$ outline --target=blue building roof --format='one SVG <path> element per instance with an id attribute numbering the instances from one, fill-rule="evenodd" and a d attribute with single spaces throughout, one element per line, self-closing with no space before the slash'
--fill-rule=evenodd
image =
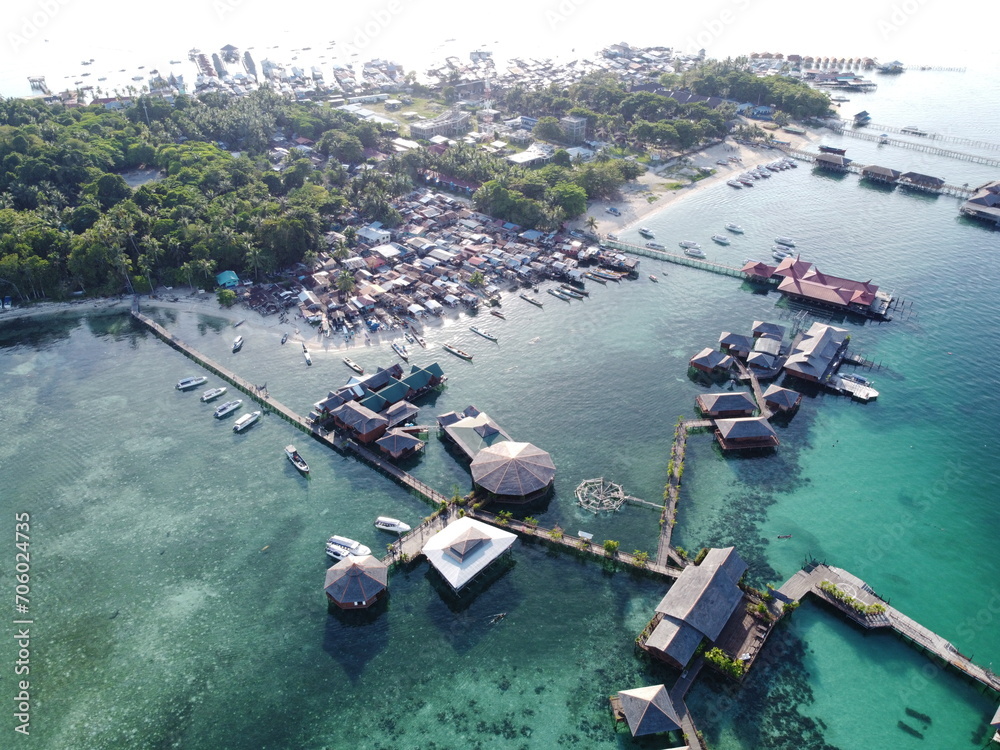
<path id="1" fill-rule="evenodd" d="M 239 283 L 239 278 L 236 272 L 230 270 L 228 271 L 223 271 L 216 276 L 216 281 L 218 286 L 229 288 L 237 286 Z"/>

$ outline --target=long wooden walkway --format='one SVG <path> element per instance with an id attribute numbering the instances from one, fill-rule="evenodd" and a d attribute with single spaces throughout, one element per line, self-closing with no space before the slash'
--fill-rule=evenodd
<path id="1" fill-rule="evenodd" d="M 761 416 L 767 419 L 771 419 L 772 413 L 766 404 L 761 386 L 755 373 L 750 370 L 738 359 L 734 359 L 742 378 L 750 382 L 757 404 Z"/>
<path id="2" fill-rule="evenodd" d="M 965 137 L 949 136 L 937 133 L 927 133 L 922 136 L 916 136 L 900 127 L 869 123 L 864 127 L 880 133 L 893 133 L 903 135 L 909 135 L 928 140 L 935 140 L 948 142 L 989 150 L 1000 150 L 1000 143 L 970 139 Z"/>
<path id="3" fill-rule="evenodd" d="M 680 719 L 681 730 L 686 736 L 688 748 L 696 748 L 700 750 L 708 750 L 694 722 L 693 717 L 686 704 L 686 695 L 689 689 L 701 671 L 704 661 L 702 657 L 698 656 L 694 659 L 675 684 L 668 692 L 671 702 L 677 711 Z"/>
<path id="4" fill-rule="evenodd" d="M 977 665 L 943 637 L 931 631 L 889 605 L 875 593 L 867 583 L 847 571 L 823 564 L 813 563 L 799 571 L 777 590 L 776 596 L 784 601 L 800 601 L 805 595 L 810 594 L 827 602 L 838 609 L 854 622 L 867 630 L 880 629 L 890 629 L 961 673 L 995 692 L 1000 693 L 1000 677 L 990 670 Z M 819 587 L 825 581 L 837 586 L 839 590 L 864 605 L 878 604 L 884 607 L 884 612 L 865 614 L 825 592 Z"/>
<path id="5" fill-rule="evenodd" d="M 739 268 L 709 261 L 692 258 L 685 255 L 656 250 L 613 240 L 605 240 L 603 244 L 626 253 L 655 259 L 708 271 L 719 274 L 744 279 L 745 275 Z"/>
<path id="6" fill-rule="evenodd" d="M 346 439 L 344 443 L 344 448 L 391 477 L 401 484 L 438 506 L 450 503 L 449 498 L 372 451 L 351 439 Z"/>
<path id="7" fill-rule="evenodd" d="M 955 151 L 938 147 L 927 143 L 922 143 L 885 137 L 849 127 L 831 127 L 833 131 L 839 134 L 854 138 L 893 146 L 970 162 L 983 164 L 996 167 L 1000 165 L 1000 158 L 986 156 Z"/>

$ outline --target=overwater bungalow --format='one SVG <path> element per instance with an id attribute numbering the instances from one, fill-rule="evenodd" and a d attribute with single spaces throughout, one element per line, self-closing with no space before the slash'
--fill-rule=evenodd
<path id="1" fill-rule="evenodd" d="M 700 564 L 686 567 L 657 606 L 650 634 L 640 646 L 653 656 L 681 669 L 685 668 L 703 640 L 715 641 L 733 616 L 742 617 L 744 612 L 738 611 L 744 595 L 738 585 L 748 567 L 733 547 L 709 550 Z"/>
<path id="2" fill-rule="evenodd" d="M 409 457 L 422 450 L 426 443 L 415 436 L 400 429 L 391 429 L 375 442 L 382 452 L 397 460 Z"/>
<path id="3" fill-rule="evenodd" d="M 780 325 L 762 321 L 754 321 L 752 328 L 752 335 L 754 339 L 765 337 L 775 339 L 780 342 L 783 338 L 785 333 L 785 327 Z"/>
<path id="4" fill-rule="evenodd" d="M 907 172 L 900 175 L 898 182 L 905 187 L 937 194 L 942 189 L 945 184 L 944 179 L 913 172 Z"/>
<path id="5" fill-rule="evenodd" d="M 733 358 L 710 348 L 705 348 L 689 360 L 689 366 L 707 374 L 714 374 L 729 371 L 733 365 Z"/>
<path id="6" fill-rule="evenodd" d="M 720 334 L 719 345 L 722 350 L 731 355 L 741 357 L 746 357 L 752 349 L 753 343 L 750 337 L 725 331 Z"/>
<path id="7" fill-rule="evenodd" d="M 471 405 L 461 412 L 451 412 L 441 415 L 437 419 L 439 425 L 450 439 L 472 460 L 483 449 L 501 442 L 513 440 L 510 435 L 485 413 Z"/>
<path id="8" fill-rule="evenodd" d="M 773 428 L 763 417 L 747 417 L 749 418 L 720 419 L 715 422 L 715 437 L 723 450 L 743 450 L 761 448 L 776 448 L 780 442 Z"/>
<path id="9" fill-rule="evenodd" d="M 777 266 L 767 264 L 761 261 L 748 260 L 740 270 L 745 274 L 753 281 L 771 281 Z"/>
<path id="10" fill-rule="evenodd" d="M 388 420 L 364 405 L 353 401 L 349 401 L 336 408 L 330 413 L 336 426 L 350 432 L 359 442 L 370 443 L 376 440 L 384 434 L 388 426 Z"/>
<path id="11" fill-rule="evenodd" d="M 845 172 L 849 171 L 850 159 L 842 155 L 826 153 L 822 153 L 816 156 L 815 162 L 817 167 L 826 170 L 836 172 Z"/>
<path id="12" fill-rule="evenodd" d="M 679 730 L 681 719 L 663 684 L 627 690 L 619 691 L 612 701 L 616 721 L 626 721 L 633 737 L 655 734 Z"/>
<path id="13" fill-rule="evenodd" d="M 515 534 L 465 516 L 453 522 L 429 539 L 421 551 L 454 592 L 460 591 L 499 557 L 510 549 L 516 539 Z"/>
<path id="14" fill-rule="evenodd" d="M 823 383 L 835 372 L 846 350 L 849 339 L 846 329 L 840 328 L 817 322 L 814 322 L 790 353 L 785 364 L 785 372 L 807 381 Z"/>
<path id="15" fill-rule="evenodd" d="M 789 412 L 795 410 L 801 404 L 802 396 L 799 392 L 772 384 L 763 393 L 765 404 L 772 412 Z"/>
<path id="16" fill-rule="evenodd" d="M 329 602 L 341 609 L 361 609 L 370 607 L 385 596 L 387 592 L 388 569 L 380 560 L 370 555 L 360 556 L 352 555 L 342 560 L 327 570 L 324 590 Z"/>
<path id="17" fill-rule="evenodd" d="M 862 168 L 862 178 L 878 183 L 895 185 L 897 183 L 902 173 L 893 169 L 876 165 L 869 165 Z"/>
<path id="18" fill-rule="evenodd" d="M 526 503 L 544 496 L 551 489 L 555 474 L 555 467 L 550 454 L 531 443 L 504 441 L 483 449 L 477 453 L 470 466 L 474 483 L 478 488 L 487 492 L 494 501 L 510 504 Z"/>
<path id="19" fill-rule="evenodd" d="M 757 408 L 752 396 L 746 392 L 726 392 L 701 394 L 696 398 L 696 406 L 702 415 L 709 418 L 721 418 L 748 417 L 754 414 Z"/>

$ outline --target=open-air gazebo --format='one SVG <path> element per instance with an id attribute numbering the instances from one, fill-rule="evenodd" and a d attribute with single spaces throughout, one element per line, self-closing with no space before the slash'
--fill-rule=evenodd
<path id="1" fill-rule="evenodd" d="M 370 555 L 363 556 L 349 556 L 327 570 L 324 589 L 329 601 L 341 609 L 363 609 L 373 605 L 386 594 L 388 569 L 381 561 Z"/>

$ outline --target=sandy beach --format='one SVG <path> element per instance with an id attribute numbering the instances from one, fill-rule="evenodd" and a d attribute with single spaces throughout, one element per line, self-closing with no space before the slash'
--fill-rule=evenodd
<path id="1" fill-rule="evenodd" d="M 568 223 L 566 228 L 584 230 L 588 217 L 593 216 L 597 221 L 596 232 L 600 235 L 617 234 L 643 222 L 646 218 L 685 197 L 725 182 L 755 166 L 773 161 L 781 157 L 780 151 L 726 142 L 687 156 L 687 168 L 692 169 L 700 167 L 715 169 L 716 173 L 693 183 L 688 183 L 688 178 L 676 175 L 677 165 L 663 165 L 651 168 L 636 181 L 623 186 L 620 199 L 607 201 L 591 201 L 585 214 Z M 822 137 L 812 130 L 803 135 L 795 135 L 781 131 L 780 139 L 790 142 L 793 148 L 806 149 Z M 727 160 L 734 155 L 742 161 L 724 166 L 717 164 L 717 160 Z M 620 211 L 620 217 L 608 213 L 606 209 L 613 206 Z M 671 188 L 678 182 L 685 183 L 683 187 Z"/>

